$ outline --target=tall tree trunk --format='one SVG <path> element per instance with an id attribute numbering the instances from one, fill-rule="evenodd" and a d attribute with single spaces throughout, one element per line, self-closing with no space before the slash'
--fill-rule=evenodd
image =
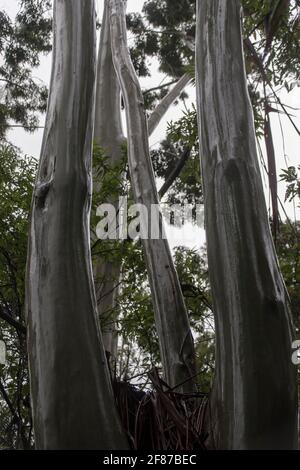
<path id="1" fill-rule="evenodd" d="M 230 449 L 296 448 L 297 426 L 297 401 L 296 370 L 291 361 L 292 327 L 286 290 L 279 269 L 270 231 L 257 154 L 252 111 L 247 89 L 243 55 L 240 18 L 241 12 L 239 0 L 198 0 L 196 53 L 197 87 L 203 182 L 204 182 L 208 259 L 216 326 L 216 374 L 212 401 L 214 437 L 217 447 Z"/>
<path id="2" fill-rule="evenodd" d="M 31 390 L 36 446 L 40 449 L 119 449 L 127 447 L 117 415 L 101 338 L 96 319 L 96 305 L 91 265 L 89 235 L 89 220 L 91 193 L 91 160 L 94 106 L 95 60 L 95 20 L 94 1 L 56 0 L 54 6 L 54 44 L 52 74 L 46 123 L 39 167 L 32 208 L 26 289 L 27 293 L 28 339 Z"/>
<path id="3" fill-rule="evenodd" d="M 109 158 L 109 162 L 112 166 L 119 165 L 122 159 L 122 144 L 127 141 L 123 134 L 122 125 L 120 99 L 120 87 L 113 64 L 111 51 L 109 22 L 107 5 L 105 2 L 99 46 L 96 94 L 95 123 L 94 141 L 104 150 L 105 155 Z M 94 270 L 98 312 L 102 321 L 102 334 L 105 349 L 109 354 L 113 364 L 116 359 L 118 337 L 116 323 L 118 317 L 117 300 L 121 276 L 121 261 L 112 262 L 98 255 L 94 263 Z M 151 114 L 148 121 L 148 131 L 150 137 L 171 105 L 179 96 L 191 79 L 188 74 L 184 74 Z M 95 176 L 93 185 L 100 190 L 99 184 Z M 118 201 L 112 201 L 118 214 Z M 168 180 L 166 187 L 170 186 Z"/>
<path id="4" fill-rule="evenodd" d="M 109 158 L 108 163 L 113 167 L 121 164 L 122 158 L 122 146 L 126 141 L 122 128 L 121 111 L 120 88 L 113 64 L 111 51 L 109 22 L 107 5 L 105 3 L 101 31 L 98 56 L 98 61 L 96 93 L 95 122 L 95 130 L 94 137 L 95 143 L 103 149 L 105 156 Z M 103 340 L 105 350 L 109 353 L 112 363 L 116 361 L 118 336 L 117 334 L 116 321 L 118 316 L 117 303 L 121 273 L 121 262 L 118 260 L 112 262 L 98 255 L 94 263 L 94 269 L 97 303 L 98 312 L 101 320 Z M 118 198 L 115 200 L 105 201 L 114 205 L 117 213 L 119 209 Z M 96 190 L 101 190 L 100 184 L 95 175 L 94 182 Z"/>
<path id="5" fill-rule="evenodd" d="M 193 389 L 193 381 L 189 379 L 195 374 L 195 364 L 194 347 L 188 318 L 179 282 L 167 240 L 163 239 L 145 239 L 143 243 L 154 307 L 156 324 L 159 340 L 161 357 L 166 380 L 172 387 L 185 382 L 177 391 L 189 390 Z M 129 164 L 133 191 L 136 203 L 145 205 L 150 215 L 152 205 L 158 205 L 159 201 L 150 157 L 148 139 L 148 131 L 142 94 L 139 83 L 132 64 L 127 46 L 127 40 L 124 4 L 122 0 L 108 0 L 110 19 L 113 59 L 125 103 L 126 112 L 129 153 Z"/>

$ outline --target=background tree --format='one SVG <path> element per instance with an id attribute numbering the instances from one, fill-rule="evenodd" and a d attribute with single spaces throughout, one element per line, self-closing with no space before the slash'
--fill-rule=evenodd
<path id="1" fill-rule="evenodd" d="M 0 70 L 0 138 L 4 137 L 10 123 L 23 126 L 29 130 L 33 130 L 38 124 L 38 114 L 46 111 L 47 88 L 34 77 L 33 71 L 40 63 L 41 54 L 47 53 L 51 50 L 50 37 L 52 25 L 51 12 L 52 1 L 30 0 L 19 0 L 19 10 L 14 19 L 10 18 L 4 10 L 0 11 L 1 30 L 0 37 L 0 51 L 2 59 Z"/>
<path id="2" fill-rule="evenodd" d="M 0 230 L 1 234 L 0 251 L 0 337 L 6 345 L 7 355 L 6 365 L 1 366 L 0 389 L 0 446 L 7 448 L 19 448 L 28 449 L 33 445 L 33 438 L 27 365 L 26 330 L 24 315 L 24 296 L 25 270 L 27 246 L 28 218 L 32 191 L 37 165 L 34 160 L 21 155 L 19 150 L 9 144 L 0 144 L 0 191 L 1 195 L 0 212 Z"/>

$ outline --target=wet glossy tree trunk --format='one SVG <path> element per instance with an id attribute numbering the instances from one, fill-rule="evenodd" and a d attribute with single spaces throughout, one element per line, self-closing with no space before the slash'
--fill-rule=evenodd
<path id="1" fill-rule="evenodd" d="M 238 0 L 198 0 L 196 54 L 198 108 L 203 178 L 204 183 L 208 260 L 216 327 L 216 375 L 211 407 L 214 443 L 218 448 L 233 449 L 274 449 L 295 448 L 297 441 L 297 393 L 296 370 L 291 361 L 292 327 L 287 294 L 278 265 L 270 231 L 257 154 L 252 111 L 247 88 L 242 45 L 240 4 Z"/>
<path id="2" fill-rule="evenodd" d="M 56 0 L 54 8 L 54 44 L 52 74 L 46 123 L 37 180 L 34 193 L 32 209 L 26 285 L 28 326 L 28 340 L 31 392 L 36 448 L 41 449 L 125 449 L 127 444 L 121 430 L 116 411 L 104 351 L 96 317 L 96 302 L 91 267 L 89 221 L 91 194 L 91 160 L 94 112 L 95 56 L 95 20 L 94 1 Z"/>

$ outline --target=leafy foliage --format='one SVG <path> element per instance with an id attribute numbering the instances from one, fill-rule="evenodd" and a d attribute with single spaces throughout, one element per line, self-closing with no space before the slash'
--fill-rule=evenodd
<path id="1" fill-rule="evenodd" d="M 300 171 L 300 167 L 299 165 L 297 170 L 294 166 L 290 166 L 288 169 L 284 169 L 282 170 L 282 174 L 280 176 L 282 181 L 284 181 L 287 183 L 287 187 L 285 197 L 285 201 L 291 201 L 295 199 L 296 198 L 300 199 L 300 178 L 298 172 Z"/>
<path id="2" fill-rule="evenodd" d="M 149 69 L 147 66 L 147 56 L 156 56 L 160 64 L 160 71 L 172 77 L 178 77 L 184 73 L 184 68 L 192 61 L 193 53 L 188 44 L 186 38 L 195 37 L 195 0 L 191 1 L 181 0 L 175 2 L 168 0 L 153 0 L 151 1 L 146 1 L 143 8 L 143 15 L 137 14 L 131 15 L 127 15 L 127 21 L 128 29 L 134 34 L 135 38 L 133 61 L 136 68 L 142 76 L 149 74 Z M 138 65 L 134 57 L 139 57 L 140 61 Z"/>
<path id="3" fill-rule="evenodd" d="M 298 338 L 300 331 L 300 223 L 298 222 L 294 224 L 287 223 L 281 224 L 276 247 L 281 270 L 285 281 L 290 298 L 291 304 L 291 309 L 296 330 L 297 336 Z"/>
<path id="4" fill-rule="evenodd" d="M 169 205 L 176 204 L 180 204 L 184 201 L 192 205 L 195 213 L 196 204 L 203 203 L 202 187 L 201 182 L 197 119 L 195 108 L 194 107 L 190 110 L 183 111 L 182 117 L 178 121 L 169 123 L 168 126 L 166 138 L 161 142 L 159 147 L 151 152 L 153 166 L 157 177 L 166 181 L 180 159 L 182 154 L 187 147 L 191 150 L 190 155 L 179 175 L 168 191 L 166 196 L 163 201 Z"/>
<path id="5" fill-rule="evenodd" d="M 9 18 L 5 11 L 0 11 L 1 30 L 0 35 L 0 52 L 2 59 L 0 70 L 0 137 L 4 137 L 8 122 L 11 120 L 23 126 L 28 130 L 33 130 L 38 124 L 38 113 L 46 111 L 47 87 L 34 78 L 33 69 L 40 64 L 40 53 L 47 54 L 51 49 L 50 40 L 52 19 L 49 11 L 53 2 L 49 0 L 19 0 L 20 9 L 14 19 Z"/>
<path id="6" fill-rule="evenodd" d="M 32 442 L 32 426 L 30 408 L 25 331 L 24 308 L 24 283 L 27 248 L 28 219 L 33 185 L 37 166 L 34 160 L 20 155 L 19 151 L 12 146 L 0 144 L 0 231 L 1 235 L 0 244 L 0 336 L 6 344 L 7 354 L 7 364 L 0 367 L 0 427 L 0 447 L 29 448 Z"/>

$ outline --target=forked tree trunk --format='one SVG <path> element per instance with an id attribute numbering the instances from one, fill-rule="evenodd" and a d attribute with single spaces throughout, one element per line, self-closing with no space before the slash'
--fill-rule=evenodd
<path id="1" fill-rule="evenodd" d="M 189 380 L 195 374 L 195 361 L 193 340 L 186 310 L 178 279 L 167 240 L 161 239 L 145 239 L 143 243 L 154 307 L 156 324 L 159 339 L 161 358 L 166 380 L 172 387 L 188 381 L 177 390 L 193 390 L 193 380 Z M 133 191 L 136 203 L 143 204 L 151 213 L 151 205 L 158 205 L 159 201 L 150 157 L 148 139 L 148 131 L 142 93 L 132 64 L 127 46 L 127 40 L 124 4 L 122 0 L 108 0 L 110 19 L 113 59 L 124 99 L 126 111 L 129 154 L 129 164 Z"/>
<path id="2" fill-rule="evenodd" d="M 216 328 L 216 373 L 212 404 L 214 438 L 217 447 L 229 449 L 264 449 L 295 448 L 297 439 L 297 399 L 296 370 L 291 361 L 292 327 L 286 290 L 280 272 L 271 236 L 257 155 L 252 111 L 247 89 L 243 55 L 240 18 L 241 12 L 239 0 L 198 0 L 196 54 L 198 107 L 205 205 L 209 272 L 214 305 Z"/>
<path id="3" fill-rule="evenodd" d="M 95 119 L 95 127 L 94 140 L 104 151 L 110 165 L 114 166 L 120 164 L 123 156 L 122 145 L 126 140 L 123 134 L 121 114 L 120 91 L 119 84 L 113 64 L 111 51 L 109 22 L 107 5 L 105 2 L 101 31 L 98 58 Z M 94 263 L 94 271 L 98 312 L 101 320 L 104 346 L 110 357 L 113 366 L 116 360 L 118 339 L 117 326 L 118 310 L 117 299 L 119 294 L 121 278 L 121 263 L 117 260 L 112 262 L 98 255 Z M 150 137 L 170 107 L 191 80 L 190 75 L 184 74 L 170 91 L 162 100 L 151 114 L 148 121 L 148 131 Z M 94 182 L 95 189 L 102 190 L 96 176 Z M 115 205 L 117 213 L 120 209 L 117 200 L 108 201 Z M 166 187 L 170 186 L 168 181 Z"/>
<path id="4" fill-rule="evenodd" d="M 94 1 L 56 0 L 54 8 L 54 44 L 52 74 L 46 124 L 32 208 L 27 278 L 28 345 L 32 404 L 36 445 L 39 449 L 119 449 L 128 447 L 117 417 L 103 346 L 96 319 L 96 307 L 91 265 L 89 237 L 89 220 L 91 193 L 91 152 L 93 129 L 95 69 L 95 22 Z"/>

